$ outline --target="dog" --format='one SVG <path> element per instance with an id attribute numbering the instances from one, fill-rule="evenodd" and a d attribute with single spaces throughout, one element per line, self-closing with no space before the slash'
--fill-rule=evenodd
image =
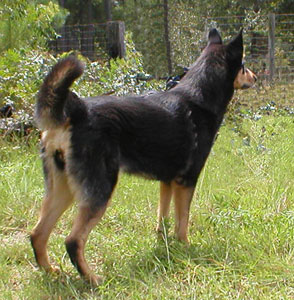
<path id="1" fill-rule="evenodd" d="M 179 83 L 172 89 L 143 96 L 135 96 L 116 97 L 111 95 L 82 99 L 69 89 L 72 83 L 83 74 L 84 65 L 75 57 L 70 56 L 58 62 L 47 75 L 39 91 L 36 106 L 36 123 L 42 132 L 41 149 L 45 181 L 45 194 L 38 223 L 33 230 L 30 237 L 36 260 L 39 266 L 47 271 L 53 271 L 46 250 L 50 233 L 60 216 L 72 204 L 74 199 L 78 199 L 78 213 L 74 221 L 71 232 L 65 241 L 67 252 L 71 261 L 83 278 L 94 284 L 99 284 L 102 279 L 91 271 L 84 257 L 84 250 L 88 235 L 104 214 L 117 182 L 119 170 L 160 181 L 160 194 L 157 231 L 162 232 L 162 222 L 168 215 L 172 197 L 175 205 L 175 235 L 180 241 L 187 242 L 189 210 L 197 179 L 211 150 L 215 136 L 222 122 L 228 104 L 233 95 L 234 89 L 243 89 L 253 86 L 257 78 L 254 73 L 242 65 L 243 47 L 242 31 L 225 46 L 217 29 L 212 29 L 209 33 L 207 46 Z"/>

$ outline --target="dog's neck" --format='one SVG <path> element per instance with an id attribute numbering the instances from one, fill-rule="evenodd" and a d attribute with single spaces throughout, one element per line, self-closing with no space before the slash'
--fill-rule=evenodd
<path id="1" fill-rule="evenodd" d="M 228 104 L 232 98 L 234 90 L 228 87 L 223 90 L 216 88 L 210 88 L 208 89 L 204 87 L 197 87 L 186 89 L 185 86 L 180 86 L 180 85 L 171 90 L 172 93 L 182 94 L 185 101 L 189 102 L 198 106 L 199 107 L 215 116 L 217 118 L 222 118 L 225 113 L 227 109 Z"/>
<path id="2" fill-rule="evenodd" d="M 219 117 L 223 115 L 226 111 L 227 106 L 233 95 L 234 90 L 233 83 L 234 79 L 231 76 L 227 66 L 225 60 L 222 56 L 216 56 L 212 54 L 207 55 L 204 53 L 191 67 L 190 69 L 177 86 L 172 89 L 175 93 L 181 93 L 188 99 L 204 109 L 214 114 Z"/>

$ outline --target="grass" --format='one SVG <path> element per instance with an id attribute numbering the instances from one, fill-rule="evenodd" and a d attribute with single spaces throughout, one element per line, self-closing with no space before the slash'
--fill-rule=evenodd
<path id="1" fill-rule="evenodd" d="M 28 236 L 36 222 L 43 192 L 43 183 L 41 165 L 38 155 L 37 139 L 33 139 L 26 144 L 18 141 L 0 140 L 0 159 L 1 163 L 0 178 L 0 299 L 268 299 L 294 299 L 294 161 L 293 157 L 294 141 L 294 119 L 289 115 L 280 116 L 266 115 L 256 121 L 251 118 L 239 120 L 237 128 L 230 123 L 222 127 L 211 154 L 198 182 L 197 190 L 192 203 L 189 238 L 191 246 L 187 247 L 173 239 L 173 218 L 166 227 L 167 233 L 164 240 L 158 239 L 155 233 L 158 192 L 158 183 L 131 176 L 122 175 L 112 203 L 102 221 L 92 233 L 88 243 L 86 255 L 95 271 L 104 277 L 104 283 L 97 288 L 91 287 L 80 279 L 65 253 L 64 240 L 70 231 L 72 218 L 76 211 L 74 207 L 65 213 L 50 239 L 49 251 L 51 259 L 62 271 L 60 275 L 46 275 L 36 267 Z"/>

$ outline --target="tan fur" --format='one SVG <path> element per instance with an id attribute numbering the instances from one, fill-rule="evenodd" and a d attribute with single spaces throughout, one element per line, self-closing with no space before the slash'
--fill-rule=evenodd
<path id="1" fill-rule="evenodd" d="M 187 187 L 180 185 L 174 181 L 170 184 L 161 183 L 160 190 L 160 199 L 158 211 L 158 220 L 157 231 L 162 233 L 162 221 L 168 216 L 171 198 L 173 197 L 174 202 L 175 206 L 175 233 L 177 238 L 181 241 L 188 243 L 188 237 L 187 239 L 188 230 L 188 226 L 190 205 L 194 192 L 194 187 Z"/>
<path id="2" fill-rule="evenodd" d="M 252 87 L 255 83 L 257 79 L 257 76 L 250 70 L 246 68 L 242 68 L 238 73 L 234 81 L 234 88 L 237 89 L 244 89 Z"/>
<path id="3" fill-rule="evenodd" d="M 160 182 L 160 198 L 158 208 L 158 218 L 157 231 L 159 232 L 163 232 L 162 222 L 168 217 L 172 195 L 172 189 L 171 184 L 167 184 L 163 182 Z"/>
<path id="4" fill-rule="evenodd" d="M 183 242 L 188 243 L 188 239 L 187 237 L 188 231 L 188 227 L 189 215 L 190 205 L 193 195 L 194 191 L 194 187 L 187 187 L 180 185 L 173 181 L 172 185 L 175 207 L 175 233 L 178 239 Z"/>
<path id="5" fill-rule="evenodd" d="M 43 132 L 41 138 L 42 145 L 46 148 L 46 152 L 48 155 L 53 154 L 56 150 L 57 149 L 61 150 L 64 154 L 65 157 L 67 157 L 69 153 L 70 149 L 70 139 L 71 135 L 70 131 L 70 127 L 67 122 L 64 126 L 59 127 L 55 129 L 50 129 Z"/>
<path id="6" fill-rule="evenodd" d="M 73 195 L 70 190 L 67 180 L 66 176 L 51 169 L 49 172 L 46 193 L 42 205 L 39 220 L 32 232 L 31 237 L 32 244 L 34 249 L 38 264 L 43 268 L 48 271 L 52 271 L 53 269 L 50 265 L 46 249 L 49 236 L 59 218 L 66 209 L 69 208 L 73 201 Z"/>
<path id="7" fill-rule="evenodd" d="M 48 172 L 46 191 L 42 205 L 38 223 L 33 230 L 31 235 L 31 239 L 38 263 L 43 268 L 49 271 L 53 270 L 50 265 L 46 249 L 49 236 L 62 213 L 72 204 L 74 198 L 65 173 L 58 172 L 53 160 L 53 154 L 56 149 L 61 149 L 63 156 L 67 156 L 69 151 L 70 133 L 68 126 L 65 126 L 58 129 L 50 130 L 43 132 L 41 140 L 46 149 L 46 161 Z"/>

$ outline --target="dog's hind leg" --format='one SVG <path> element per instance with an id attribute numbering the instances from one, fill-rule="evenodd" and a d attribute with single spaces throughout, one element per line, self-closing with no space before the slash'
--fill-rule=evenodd
<path id="1" fill-rule="evenodd" d="M 187 187 L 179 184 L 173 181 L 172 186 L 173 193 L 175 208 L 175 233 L 177 238 L 181 241 L 188 243 L 187 233 L 188 233 L 189 212 L 192 199 L 194 191 L 194 186 L 192 187 Z"/>
<path id="2" fill-rule="evenodd" d="M 86 204 L 80 205 L 78 214 L 74 221 L 71 233 L 66 240 L 66 248 L 71 260 L 71 261 L 78 271 L 86 280 L 95 285 L 101 284 L 102 278 L 94 274 L 88 265 L 85 259 L 84 252 L 85 245 L 87 241 L 89 233 L 94 227 L 101 219 L 107 208 L 107 204 L 99 207 L 92 207 Z"/>
<path id="3" fill-rule="evenodd" d="M 168 216 L 170 208 L 170 204 L 172 196 L 172 188 L 170 183 L 168 183 L 160 182 L 160 197 L 158 209 L 158 218 L 157 231 L 158 233 L 162 233 L 164 230 L 163 226 L 165 220 Z"/>
<path id="4" fill-rule="evenodd" d="M 95 285 L 99 284 L 101 281 L 101 277 L 94 275 L 87 263 L 85 259 L 84 252 L 85 247 L 89 234 L 94 227 L 101 219 L 105 212 L 117 182 L 119 168 L 118 167 L 118 160 L 115 159 L 117 153 L 114 151 L 107 156 L 96 156 L 96 161 L 90 156 L 89 161 L 83 163 L 90 166 L 87 168 L 81 167 L 79 168 L 80 173 L 71 177 L 72 186 L 74 186 L 75 192 L 75 198 L 80 199 L 78 214 L 74 221 L 71 233 L 66 239 L 65 243 L 67 251 L 71 261 L 83 278 Z"/>
<path id="5" fill-rule="evenodd" d="M 51 271 L 55 270 L 51 267 L 48 257 L 47 252 L 47 243 L 51 232 L 58 219 L 62 214 L 71 204 L 73 200 L 73 196 L 68 186 L 67 178 L 63 173 L 59 173 L 54 177 L 50 174 L 48 174 L 47 183 L 47 191 L 42 204 L 41 211 L 38 223 L 33 230 L 30 236 L 31 242 L 38 265 L 47 271 Z"/>

